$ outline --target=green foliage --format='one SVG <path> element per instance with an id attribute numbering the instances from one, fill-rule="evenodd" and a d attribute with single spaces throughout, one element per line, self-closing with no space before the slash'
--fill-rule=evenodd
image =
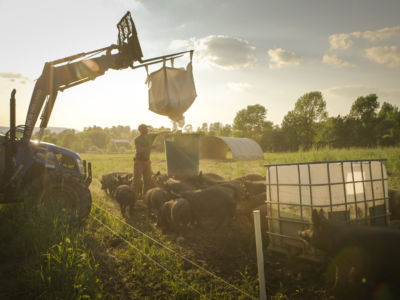
<path id="1" fill-rule="evenodd" d="M 250 105 L 245 109 L 240 110 L 236 115 L 234 120 L 233 127 L 237 136 L 246 136 L 248 137 L 260 135 L 265 126 L 265 120 L 267 111 L 265 107 L 261 105 L 257 104 L 255 105 Z"/>
<path id="2" fill-rule="evenodd" d="M 281 126 L 273 124 L 266 119 L 267 109 L 260 104 L 250 105 L 237 112 L 232 124 L 223 124 L 219 122 L 203 123 L 195 132 L 213 136 L 231 136 L 252 138 L 259 143 L 263 150 L 272 152 L 305 150 L 324 147 L 339 148 L 360 147 L 395 146 L 400 144 L 400 113 L 397 106 L 384 102 L 379 111 L 380 105 L 376 94 L 358 97 L 354 102 L 348 115 L 344 116 L 328 117 L 326 109 L 326 104 L 321 91 L 312 91 L 301 96 L 296 102 L 293 110 L 289 111 L 284 117 Z M 83 132 L 77 132 L 73 130 L 66 130 L 58 134 L 46 130 L 43 140 L 69 148 L 77 152 L 94 151 L 101 153 L 134 152 L 134 140 L 138 135 L 138 130 L 133 130 L 128 126 L 114 126 L 110 128 L 103 128 L 94 126 L 85 128 Z M 164 145 L 163 138 L 157 138 L 154 143 L 156 152 L 164 152 Z M 129 140 L 130 147 L 115 145 L 115 139 Z M 183 132 L 190 133 L 194 131 L 192 125 L 188 124 L 184 127 Z M 150 132 L 156 132 L 165 128 L 154 128 L 150 127 Z"/>
<path id="3" fill-rule="evenodd" d="M 349 116 L 358 120 L 365 122 L 369 121 L 375 118 L 376 116 L 376 111 L 379 107 L 379 104 L 377 100 L 378 98 L 375 94 L 371 94 L 364 97 L 358 97 L 356 101 L 353 104 L 351 108 Z"/>
<path id="4" fill-rule="evenodd" d="M 25 212 L 22 205 L 5 205 L 0 207 L 0 240 L 2 244 L 0 256 L 5 259 L 2 263 L 4 267 L 8 266 L 13 269 L 16 274 L 1 273 L 0 278 L 4 281 L 6 277 L 11 281 L 6 290 L 0 292 L 3 299 L 96 299 L 102 296 L 102 284 L 98 274 L 98 267 L 91 251 L 87 249 L 83 233 L 78 228 L 69 226 L 65 216 L 61 215 L 55 216 L 40 216 Z"/>
<path id="5" fill-rule="evenodd" d="M 282 128 L 286 136 L 286 141 L 290 150 L 295 150 L 299 147 L 306 149 L 312 148 L 318 129 L 318 122 L 322 122 L 327 118 L 326 103 L 323 98 L 321 92 L 311 92 L 304 95 L 297 100 L 294 110 L 290 111 L 284 118 L 282 124 Z"/>

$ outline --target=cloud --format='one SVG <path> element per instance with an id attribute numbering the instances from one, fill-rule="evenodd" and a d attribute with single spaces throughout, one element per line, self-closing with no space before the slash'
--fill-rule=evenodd
<path id="1" fill-rule="evenodd" d="M 353 45 L 353 41 L 350 39 L 351 35 L 349 34 L 342 33 L 340 34 L 334 34 L 330 36 L 329 37 L 330 48 L 333 50 L 338 49 L 347 49 Z"/>
<path id="2" fill-rule="evenodd" d="M 199 39 L 194 38 L 187 40 L 175 40 L 170 43 L 170 48 L 174 50 L 191 49 L 195 49 L 195 59 L 197 59 L 200 64 L 205 64 L 222 69 L 228 70 L 243 69 L 251 67 L 256 61 L 254 54 L 255 47 L 250 45 L 248 41 L 238 38 L 221 35 L 212 35 Z"/>
<path id="3" fill-rule="evenodd" d="M 380 64 L 385 65 L 391 68 L 396 68 L 400 66 L 400 54 L 398 51 L 396 46 L 383 46 L 381 47 L 375 47 L 369 48 L 365 50 L 365 56 L 370 60 L 376 63 Z"/>
<path id="4" fill-rule="evenodd" d="M 361 85 L 344 85 L 342 86 L 337 86 L 329 88 L 322 90 L 322 93 L 327 95 L 327 96 L 339 98 L 352 98 L 355 100 L 357 97 L 373 93 L 377 93 L 379 91 L 375 88 L 368 87 Z"/>
<path id="5" fill-rule="evenodd" d="M 330 50 L 343 49 L 347 49 L 351 47 L 354 43 L 353 38 L 362 38 L 371 42 L 375 42 L 383 40 L 392 39 L 390 38 L 400 37 L 400 26 L 396 26 L 394 27 L 387 27 L 373 31 L 367 30 L 369 31 L 359 32 L 344 33 L 334 34 L 329 36 Z"/>
<path id="6" fill-rule="evenodd" d="M 355 101 L 358 97 L 363 96 L 370 94 L 376 94 L 379 98 L 378 100 L 383 103 L 383 102 L 388 100 L 394 103 L 398 103 L 400 95 L 400 89 L 381 89 L 373 87 L 369 87 L 361 85 L 353 84 L 355 85 L 349 85 L 337 86 L 329 88 L 322 90 L 322 93 L 327 96 L 336 100 L 340 99 L 344 100 L 349 99 Z"/>
<path id="7" fill-rule="evenodd" d="M 336 54 L 331 55 L 327 54 L 323 56 L 323 62 L 329 65 L 340 68 L 341 67 L 343 67 L 354 66 L 348 62 L 337 57 Z"/>
<path id="8" fill-rule="evenodd" d="M 269 67 L 273 69 L 276 68 L 281 68 L 287 66 L 295 65 L 299 65 L 301 60 L 301 58 L 294 52 L 290 51 L 280 48 L 275 48 L 277 49 L 272 49 L 268 50 L 268 54 L 270 59 Z"/>
<path id="9" fill-rule="evenodd" d="M 29 77 L 19 73 L 11 72 L 0 72 L 0 78 L 7 79 L 11 81 L 12 82 L 17 81 L 15 80 L 20 80 L 21 85 L 22 84 L 26 84 L 28 82 L 32 82 L 32 81 Z"/>
<path id="10" fill-rule="evenodd" d="M 236 92 L 242 92 L 248 90 L 252 88 L 252 85 L 248 83 L 236 82 L 229 82 L 227 85 L 230 89 Z"/>
<path id="11" fill-rule="evenodd" d="M 388 27 L 374 31 L 369 31 L 361 32 L 360 35 L 362 38 L 366 39 L 371 42 L 373 42 L 396 37 L 400 37 L 400 26 L 395 26 L 397 27 Z"/>

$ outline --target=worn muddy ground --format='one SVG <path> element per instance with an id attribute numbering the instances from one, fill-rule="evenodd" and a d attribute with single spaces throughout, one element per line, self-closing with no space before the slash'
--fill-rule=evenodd
<path id="1" fill-rule="evenodd" d="M 195 226 L 187 229 L 179 235 L 171 232 L 163 234 L 152 224 L 147 223 L 145 207 L 139 202 L 132 217 L 126 221 L 136 228 L 153 236 L 159 236 L 166 245 L 201 266 L 227 281 L 235 285 L 243 282 L 244 277 L 251 279 L 249 284 L 257 285 L 257 263 L 253 229 L 249 221 L 243 218 L 236 220 L 229 226 L 225 226 L 215 229 L 215 222 L 206 222 L 201 226 Z M 296 258 L 264 250 L 265 270 L 267 293 L 272 296 L 282 296 L 276 299 L 335 299 L 334 295 L 326 288 L 324 270 L 322 265 Z M 144 287 L 133 286 L 129 280 L 120 278 L 118 284 L 120 292 L 125 290 L 125 296 L 135 297 L 129 290 L 134 289 L 140 296 L 159 297 L 172 297 L 166 294 L 162 282 L 148 290 Z M 124 247 L 122 242 L 112 238 L 107 244 L 111 247 L 106 251 L 111 255 L 106 255 L 102 259 L 109 268 L 114 264 L 119 265 L 115 274 L 127 272 L 129 268 L 123 258 L 121 260 L 118 250 L 112 250 L 113 248 Z M 121 217 L 117 204 L 110 197 L 106 206 L 109 212 L 116 216 Z M 186 271 L 198 268 L 186 262 L 182 265 Z M 209 277 L 205 275 L 203 284 L 207 284 Z M 110 262 L 110 256 L 115 257 L 114 262 Z M 107 280 L 114 283 L 115 279 Z M 231 295 L 236 295 L 233 290 Z M 229 298 L 229 294 L 224 295 Z"/>

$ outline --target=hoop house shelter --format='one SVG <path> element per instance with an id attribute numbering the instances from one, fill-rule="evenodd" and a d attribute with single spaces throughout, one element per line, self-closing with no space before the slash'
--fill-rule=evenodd
<path id="1" fill-rule="evenodd" d="M 200 139 L 200 159 L 225 159 L 228 152 L 231 151 L 233 159 L 252 160 L 261 159 L 264 157 L 263 152 L 259 144 L 253 140 L 248 138 L 219 137 L 213 136 L 202 136 Z"/>

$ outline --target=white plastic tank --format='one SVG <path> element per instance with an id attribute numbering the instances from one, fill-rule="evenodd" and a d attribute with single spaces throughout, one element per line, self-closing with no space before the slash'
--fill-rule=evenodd
<path id="1" fill-rule="evenodd" d="M 312 209 L 322 210 L 327 218 L 346 222 L 373 225 L 386 225 L 388 221 L 388 193 L 387 172 L 382 160 L 374 160 L 340 161 L 266 165 L 267 169 L 266 178 L 269 232 L 271 239 L 271 247 L 285 248 L 287 245 L 304 247 L 303 243 L 299 240 L 297 232 L 308 227 L 311 222 Z"/>

